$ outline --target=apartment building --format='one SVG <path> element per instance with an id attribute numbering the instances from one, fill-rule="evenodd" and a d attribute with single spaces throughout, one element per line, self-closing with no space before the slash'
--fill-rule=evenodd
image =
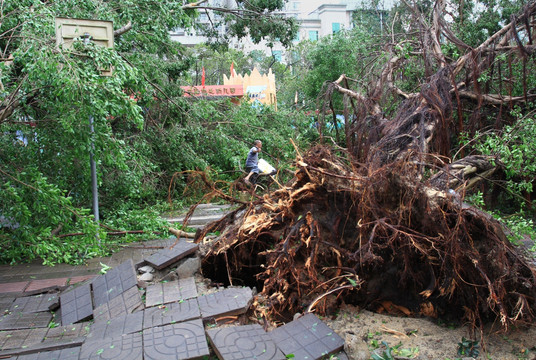
<path id="1" fill-rule="evenodd" d="M 295 1 L 291 0 L 287 2 L 284 10 L 278 13 L 297 19 L 300 26 L 295 42 L 306 40 L 315 41 L 324 36 L 330 35 L 342 30 L 352 28 L 353 13 L 362 9 L 371 10 L 367 0 L 309 0 Z M 266 42 L 255 44 L 249 39 L 234 40 L 230 42 L 231 47 L 247 53 L 257 49 L 263 51 L 268 55 L 272 55 L 279 61 L 285 61 L 284 57 L 285 51 L 281 44 L 274 44 L 270 48 Z M 171 34 L 172 39 L 178 41 L 187 46 L 193 46 L 207 41 L 207 37 L 197 34 L 195 30 L 186 31 L 179 29 Z M 226 7 L 231 8 L 235 6 L 235 2 L 231 0 L 210 0 L 210 7 Z M 383 0 L 374 10 L 380 13 L 385 12 L 391 8 L 396 0 Z M 215 15 L 209 11 L 208 13 L 202 13 L 198 20 L 201 24 L 210 24 L 209 17 Z M 219 34 L 225 34 L 225 26 L 221 25 L 217 30 Z"/>

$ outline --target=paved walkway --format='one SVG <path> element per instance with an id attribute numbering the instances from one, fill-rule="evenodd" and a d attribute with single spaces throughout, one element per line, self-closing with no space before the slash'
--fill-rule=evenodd
<path id="1" fill-rule="evenodd" d="M 319 360 L 333 353 L 335 359 L 348 360 L 343 350 L 344 340 L 313 314 L 308 314 L 269 332 L 257 323 L 248 324 L 245 315 L 253 299 L 254 291 L 247 287 L 231 287 L 212 291 L 199 295 L 196 279 L 189 274 L 172 281 L 149 283 L 140 291 L 136 265 L 148 264 L 157 269 L 166 268 L 195 251 L 199 246 L 182 240 L 170 248 L 176 241 L 176 237 L 128 245 L 109 257 L 96 258 L 81 266 L 62 265 L 47 267 L 36 263 L 10 266 L 0 266 L 0 315 L 0 357 L 16 360 L 57 359 L 61 360 L 84 359 L 217 359 L 259 359 L 272 360 L 289 358 Z M 223 216 L 229 207 L 203 205 L 195 212 L 190 223 L 200 227 Z M 94 278 L 91 283 L 81 284 L 73 289 L 59 292 L 69 285 Z M 99 275 L 103 264 L 111 268 L 105 275 Z M 172 224 L 183 220 L 175 217 L 167 219 Z"/>
<path id="2" fill-rule="evenodd" d="M 175 243 L 176 237 L 166 239 L 162 239 L 138 243 L 129 244 L 110 256 L 90 259 L 83 265 L 77 265 L 59 264 L 55 266 L 43 266 L 39 260 L 31 263 L 14 265 L 0 265 L 0 296 L 13 296 L 28 295 L 48 289 L 55 289 L 86 280 L 99 274 L 102 268 L 101 263 L 113 268 L 131 258 L 136 265 L 145 258 L 161 249 Z M 226 205 L 201 204 L 196 209 L 189 223 L 189 227 L 197 228 L 220 218 L 230 206 Z M 183 216 L 167 218 L 171 225 L 182 222 Z"/>

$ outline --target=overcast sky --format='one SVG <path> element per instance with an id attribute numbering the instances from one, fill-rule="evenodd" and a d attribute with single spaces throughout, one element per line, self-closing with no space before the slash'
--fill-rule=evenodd
<path id="1" fill-rule="evenodd" d="M 338 0 L 301 0 L 301 5 L 303 13 L 304 12 L 309 13 L 314 10 L 318 7 L 323 4 L 332 4 L 341 2 Z"/>
<path id="2" fill-rule="evenodd" d="M 289 4 L 294 1 L 299 1 L 301 6 L 302 13 L 308 14 L 314 10 L 318 7 L 323 4 L 332 4 L 347 3 L 351 3 L 355 1 L 355 0 L 346 1 L 342 0 L 289 0 Z M 381 0 L 379 8 L 384 8 L 388 9 L 391 8 L 396 0 Z M 359 2 L 366 4 L 370 2 L 366 0 L 362 0 Z"/>

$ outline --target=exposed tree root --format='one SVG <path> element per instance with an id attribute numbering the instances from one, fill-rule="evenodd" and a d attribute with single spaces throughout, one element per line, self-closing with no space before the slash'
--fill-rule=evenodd
<path id="1" fill-rule="evenodd" d="M 398 162 L 363 175 L 332 154 L 328 148 L 317 145 L 298 161 L 298 168 L 292 183 L 247 206 L 243 206 L 198 234 L 197 241 L 216 228 L 226 229 L 210 246 L 204 259 L 204 271 L 208 276 L 222 279 L 244 279 L 259 286 L 259 302 L 264 302 L 272 319 L 289 319 L 294 313 L 303 311 L 310 307 L 321 313 L 329 313 L 342 301 L 376 309 L 389 305 L 407 314 L 434 316 L 451 316 L 479 326 L 486 320 L 498 319 L 505 328 L 512 324 L 533 322 L 536 308 L 536 268 L 524 256 L 521 250 L 512 246 L 507 239 L 501 225 L 488 215 L 463 204 L 458 196 L 422 184 L 418 179 L 418 169 L 413 163 Z"/>
<path id="2" fill-rule="evenodd" d="M 351 90 L 345 75 L 323 87 L 324 109 L 332 105 L 332 95 L 336 92 L 343 94 L 346 156 L 334 155 L 328 147 L 316 146 L 303 156 L 298 152 L 295 177 L 289 185 L 248 203 L 197 234 L 196 241 L 200 242 L 208 232 L 222 231 L 221 235 L 207 246 L 203 269 L 204 274 L 219 281 L 256 285 L 260 291 L 256 303 L 259 310 L 272 319 L 289 320 L 295 313 L 310 310 L 328 314 L 342 301 L 373 309 L 404 314 L 448 317 L 469 323 L 476 329 L 485 322 L 499 320 L 505 330 L 512 324 L 532 323 L 535 319 L 536 303 L 536 263 L 522 249 L 514 247 L 507 238 L 507 230 L 490 215 L 462 202 L 465 190 L 496 172 L 498 162 L 486 156 L 471 156 L 451 162 L 453 134 L 480 129 L 482 108 L 506 104 L 525 104 L 533 99 L 524 85 L 523 96 L 500 95 L 483 92 L 478 79 L 494 63 L 495 55 L 516 44 L 524 59 L 531 53 L 532 39 L 526 45 L 520 39 L 520 34 L 533 35 L 535 22 L 523 21 L 536 15 L 536 1 L 529 2 L 518 16 L 473 50 L 456 38 L 443 19 L 447 3 L 440 0 L 435 3 L 431 25 L 417 8 L 412 8 L 421 35 L 422 61 L 428 75 L 419 93 L 405 93 L 396 87 L 395 78 L 406 60 L 397 54 L 394 36 L 383 70 L 371 81 L 368 89 Z M 381 110 L 381 101 L 388 93 L 404 99 L 391 120 Z M 441 36 L 467 52 L 451 63 L 442 52 Z M 427 181 L 423 181 L 430 166 L 438 171 Z M 338 128 L 334 115 L 334 129 Z"/>

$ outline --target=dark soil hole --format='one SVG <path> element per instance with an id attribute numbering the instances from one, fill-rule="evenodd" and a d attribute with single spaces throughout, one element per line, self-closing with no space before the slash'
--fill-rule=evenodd
<path id="1" fill-rule="evenodd" d="M 202 264 L 202 272 L 205 277 L 211 279 L 213 282 L 229 286 L 229 285 L 255 287 L 259 293 L 263 290 L 263 282 L 257 279 L 257 274 L 263 272 L 266 260 L 266 256 L 258 254 L 266 250 L 263 246 L 254 246 L 250 253 L 246 253 L 241 251 L 224 253 L 217 255 L 205 257 Z"/>

